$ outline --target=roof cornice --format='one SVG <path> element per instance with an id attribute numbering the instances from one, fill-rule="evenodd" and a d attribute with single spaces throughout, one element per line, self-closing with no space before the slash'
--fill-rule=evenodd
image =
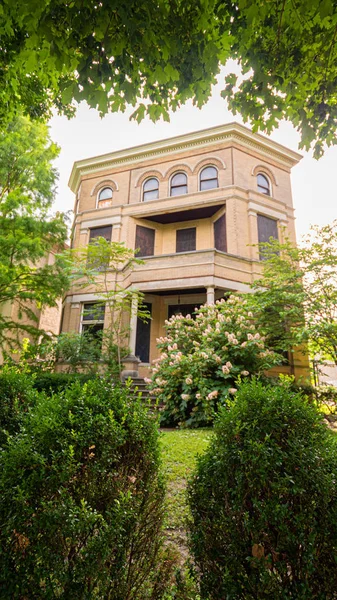
<path id="1" fill-rule="evenodd" d="M 206 147 L 218 142 L 237 143 L 249 149 L 257 151 L 261 154 L 274 159 L 284 166 L 290 168 L 301 160 L 302 155 L 279 144 L 260 134 L 253 133 L 250 129 L 240 124 L 235 122 L 202 130 L 133 147 L 110 153 L 93 157 L 75 162 L 73 166 L 69 181 L 69 187 L 76 194 L 81 178 L 86 175 L 107 169 L 113 169 L 134 164 L 160 156 L 176 154 L 193 147 Z"/>

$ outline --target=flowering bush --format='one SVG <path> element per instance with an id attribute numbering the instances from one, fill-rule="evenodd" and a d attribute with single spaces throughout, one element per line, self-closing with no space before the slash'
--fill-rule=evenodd
<path id="1" fill-rule="evenodd" d="M 240 379 L 261 373 L 281 361 L 279 356 L 265 347 L 265 340 L 255 328 L 253 317 L 246 300 L 240 296 L 231 295 L 227 300 L 223 299 L 212 305 L 205 305 L 195 311 L 195 317 L 178 315 L 166 322 L 167 337 L 158 338 L 158 345 L 162 352 L 152 372 L 152 378 L 147 380 L 151 391 L 162 405 L 161 420 L 162 424 L 192 427 L 207 425 L 213 420 L 215 410 L 219 404 L 225 404 L 236 392 L 236 382 Z"/>

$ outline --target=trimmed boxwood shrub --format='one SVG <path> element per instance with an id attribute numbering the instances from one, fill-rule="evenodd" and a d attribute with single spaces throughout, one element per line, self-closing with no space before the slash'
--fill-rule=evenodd
<path id="1" fill-rule="evenodd" d="M 94 376 L 96 375 L 80 373 L 53 372 L 35 371 L 33 383 L 35 389 L 39 391 L 44 391 L 49 394 L 61 392 L 72 384 L 77 381 L 84 383 L 96 377 Z"/>
<path id="2" fill-rule="evenodd" d="M 264 599 L 329 600 L 337 597 L 337 460 L 336 445 L 315 407 L 298 394 L 294 394 L 287 386 L 264 386 L 260 381 L 242 384 L 235 403 L 229 411 L 222 410 L 216 426 L 216 435 L 205 455 L 199 459 L 196 472 L 189 486 L 189 501 L 192 513 L 190 532 L 191 549 L 201 577 L 202 598 L 213 600 L 260 600 Z"/>
<path id="3" fill-rule="evenodd" d="M 41 397 L 34 408 L 25 416 L 20 433 L 9 442 L 1 457 L 0 475 L 0 576 L 1 598 L 16 599 L 31 598 L 35 600 L 60 598 L 65 599 L 153 600 L 160 598 L 169 578 L 167 572 L 171 564 L 167 558 L 158 566 L 162 550 L 163 484 L 159 471 L 158 434 L 156 424 L 139 401 L 126 389 L 98 379 L 84 384 L 77 382 L 58 395 Z"/>

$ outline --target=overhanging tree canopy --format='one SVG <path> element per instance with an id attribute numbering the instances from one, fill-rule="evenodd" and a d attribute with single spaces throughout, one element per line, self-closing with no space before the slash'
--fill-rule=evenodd
<path id="1" fill-rule="evenodd" d="M 50 251 L 62 248 L 68 235 L 64 215 L 51 216 L 50 211 L 54 197 L 57 174 L 51 163 L 58 154 L 58 147 L 50 141 L 47 126 L 40 123 L 30 123 L 27 118 L 21 117 L 11 122 L 5 131 L 0 131 L 0 348 L 11 349 L 19 343 L 24 333 L 36 338 L 42 333 L 38 328 L 38 319 L 35 309 L 56 305 L 58 299 L 68 286 L 68 273 L 65 269 L 66 262 L 56 255 L 54 264 L 48 264 L 47 258 Z M 12 306 L 15 302 L 15 318 L 7 308 Z"/>
<path id="2" fill-rule="evenodd" d="M 221 1 L 215 0 L 103 0 L 97 3 L 92 0 L 36 0 L 26 3 L 16 0 L 4 0 L 0 10 L 0 117 L 3 122 L 22 109 L 32 117 L 49 117 L 53 107 L 70 116 L 75 111 L 71 101 L 85 100 L 103 115 L 109 111 L 125 110 L 127 103 L 135 106 L 134 118 L 141 120 L 146 113 L 154 120 L 168 117 L 168 110 L 174 110 L 190 97 L 200 107 L 207 101 L 220 68 L 230 58 L 238 59 L 245 77 L 238 87 L 235 75 L 228 75 L 223 94 L 234 112 L 239 111 L 246 120 L 251 119 L 254 128 L 269 131 L 283 118 L 289 119 L 301 131 L 303 148 L 314 146 L 315 156 L 322 154 L 324 141 L 329 145 L 337 143 L 337 74 L 335 65 L 337 57 L 337 5 L 335 0 L 254 0 Z"/>

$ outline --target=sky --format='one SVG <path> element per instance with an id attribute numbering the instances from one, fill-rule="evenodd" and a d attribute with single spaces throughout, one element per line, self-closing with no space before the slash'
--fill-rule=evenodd
<path id="1" fill-rule="evenodd" d="M 62 148 L 55 165 L 59 172 L 58 190 L 54 210 L 71 211 L 74 205 L 74 195 L 67 186 L 73 163 L 78 160 L 190 132 L 235 121 L 242 123 L 241 117 L 230 112 L 220 94 L 224 86 L 224 71 L 222 71 L 208 103 L 200 110 L 189 102 L 171 115 L 170 123 L 160 121 L 154 124 L 148 118 L 139 124 L 128 119 L 134 109 L 130 108 L 126 113 L 116 113 L 110 114 L 101 119 L 96 110 L 91 109 L 85 104 L 80 105 L 74 118 L 69 120 L 63 116 L 54 116 L 49 123 L 51 138 Z M 309 230 L 311 225 L 325 225 L 337 218 L 337 146 L 326 149 L 324 156 L 318 161 L 312 157 L 312 153 L 299 150 L 304 158 L 292 170 L 292 187 L 296 221 L 296 227 L 298 242 Z M 298 152 L 300 136 L 290 123 L 284 122 L 268 137 Z"/>

